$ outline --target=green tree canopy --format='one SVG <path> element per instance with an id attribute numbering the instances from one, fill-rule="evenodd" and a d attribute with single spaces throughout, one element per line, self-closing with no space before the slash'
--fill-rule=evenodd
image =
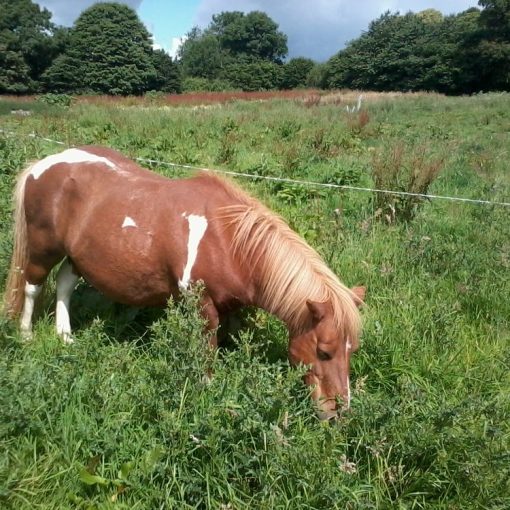
<path id="1" fill-rule="evenodd" d="M 60 49 L 64 31 L 57 37 L 53 37 L 57 28 L 51 21 L 51 15 L 49 11 L 41 8 L 30 0 L 0 0 L 0 92 L 7 93 L 26 93 L 38 90 L 40 76 L 49 65 Z"/>
<path id="2" fill-rule="evenodd" d="M 491 89 L 506 90 L 510 90 L 510 0 L 479 0 L 479 5 L 483 7 L 480 16 L 480 34 L 479 53 L 480 67 L 479 71 L 482 77 L 482 88 L 486 90 Z"/>
<path id="3" fill-rule="evenodd" d="M 45 74 L 45 78 L 48 88 L 62 91 L 95 92 L 107 94 L 140 94 L 149 89 L 158 79 L 152 56 L 151 36 L 139 19 L 135 11 L 126 5 L 112 2 L 95 4 L 80 15 L 70 33 L 69 43 L 64 54 L 59 57 Z"/>
<path id="4" fill-rule="evenodd" d="M 223 83 L 228 82 L 234 87 L 247 90 L 271 89 L 280 87 L 282 75 L 282 60 L 287 52 L 287 37 L 278 30 L 278 25 L 264 13 L 257 11 L 246 14 L 236 11 L 231 12 L 223 12 L 213 16 L 211 23 L 204 31 L 194 27 L 178 52 L 178 60 L 185 78 L 204 78 L 210 80 L 219 80 Z"/>
<path id="5" fill-rule="evenodd" d="M 283 67 L 283 76 L 281 86 L 284 89 L 303 88 L 307 86 L 309 82 L 309 77 L 310 73 L 315 66 L 314 60 L 302 57 L 290 59 Z"/>
<path id="6" fill-rule="evenodd" d="M 465 91 L 468 84 L 461 81 L 471 79 L 467 58 L 469 43 L 476 29 L 477 10 L 444 18 L 432 10 L 423 11 L 417 14 L 409 13 L 405 15 L 386 13 L 371 23 L 367 32 L 352 42 L 329 61 L 327 67 L 327 82 L 330 87 L 340 88 L 344 87 L 381 90 L 434 90 L 448 93 Z"/>
<path id="7" fill-rule="evenodd" d="M 151 59 L 156 72 L 155 80 L 150 84 L 150 88 L 154 90 L 159 90 L 163 92 L 174 93 L 181 92 L 181 78 L 179 69 L 168 54 L 162 50 L 154 50 Z"/>
<path id="8" fill-rule="evenodd" d="M 243 56 L 280 63 L 287 53 L 287 36 L 278 30 L 278 26 L 265 12 L 253 11 L 247 14 L 237 11 L 232 12 L 223 12 L 213 16 L 208 32 L 215 35 L 218 39 L 221 47 L 233 56 Z"/>
<path id="9" fill-rule="evenodd" d="M 242 59 L 238 59 L 226 65 L 221 78 L 226 79 L 231 83 L 234 88 L 246 91 L 268 90 L 280 88 L 282 80 L 283 66 L 267 60 Z"/>
<path id="10" fill-rule="evenodd" d="M 186 39 L 179 49 L 177 56 L 182 69 L 183 74 L 188 77 L 194 77 L 212 79 L 219 78 L 223 64 L 227 57 L 221 46 L 217 37 L 210 33 L 205 33 L 195 26 L 187 35 Z"/>

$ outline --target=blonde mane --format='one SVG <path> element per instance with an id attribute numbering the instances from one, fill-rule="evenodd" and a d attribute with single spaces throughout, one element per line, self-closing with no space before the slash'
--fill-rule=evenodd
<path id="1" fill-rule="evenodd" d="M 353 292 L 339 281 L 337 277 L 325 264 L 317 252 L 292 230 L 282 218 L 229 182 L 212 177 L 224 186 L 227 192 L 239 203 L 222 209 L 221 217 L 234 227 L 232 246 L 236 258 L 242 258 L 243 265 L 257 269 L 261 293 L 259 301 L 262 307 L 285 321 L 295 334 L 301 333 L 309 324 L 310 314 L 305 300 L 324 302 L 330 300 L 333 306 L 335 327 L 354 343 L 357 343 L 360 331 L 360 317 Z"/>

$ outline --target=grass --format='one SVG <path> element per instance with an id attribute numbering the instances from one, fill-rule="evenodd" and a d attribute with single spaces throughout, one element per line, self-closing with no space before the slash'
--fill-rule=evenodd
<path id="1" fill-rule="evenodd" d="M 233 347 L 210 356 L 205 350 L 193 295 L 163 311 L 127 309 L 106 301 L 82 284 L 73 295 L 72 317 L 77 343 L 63 347 L 54 334 L 51 314 L 37 321 L 34 342 L 22 343 L 15 325 L 0 319 L 0 449 L 0 508 L 216 508 L 220 509 L 267 508 L 373 508 L 504 509 L 510 507 L 510 225 L 508 208 L 436 201 L 414 204 L 412 221 L 379 221 L 377 198 L 370 194 L 328 190 L 261 181 L 240 183 L 285 217 L 321 254 L 348 285 L 365 284 L 368 290 L 361 347 L 352 360 L 353 408 L 336 423 L 319 423 L 297 370 L 290 369 L 286 360 L 286 332 L 278 321 L 264 313 L 252 311 L 246 317 L 249 326 L 236 335 Z M 129 155 L 276 176 L 370 187 L 392 158 L 377 166 L 377 157 L 398 149 L 425 162 L 441 161 L 443 166 L 428 188 L 431 193 L 510 201 L 508 164 L 510 95 L 490 94 L 452 99 L 436 95 L 366 97 L 363 118 L 348 116 L 342 100 L 238 102 L 213 108 L 125 108 L 114 103 L 34 106 L 26 101 L 21 108 L 34 110 L 30 117 L 11 116 L 14 102 L 0 101 L 0 124 L 18 135 L 0 137 L 0 222 L 0 278 L 3 283 L 10 253 L 10 196 L 15 176 L 28 161 L 59 150 L 50 143 L 24 136 L 33 132 L 71 144 L 98 143 L 116 147 Z M 167 176 L 187 175 L 185 169 L 154 168 Z M 208 385 L 201 376 L 212 363 L 215 375 Z"/>

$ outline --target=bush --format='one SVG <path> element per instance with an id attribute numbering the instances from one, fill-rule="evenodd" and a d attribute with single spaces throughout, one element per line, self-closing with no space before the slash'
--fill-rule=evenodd
<path id="1" fill-rule="evenodd" d="M 375 189 L 398 191 L 419 194 L 426 194 L 431 184 L 436 178 L 442 167 L 444 162 L 443 158 L 431 159 L 426 157 L 426 151 L 423 146 L 406 155 L 404 146 L 399 143 L 390 149 L 377 151 L 372 160 L 372 173 Z M 375 201 L 377 209 L 376 214 L 390 222 L 397 220 L 409 221 L 413 219 L 425 198 L 418 196 L 402 196 L 383 193 L 375 193 Z"/>
<path id="2" fill-rule="evenodd" d="M 260 61 L 236 62 L 225 66 L 224 76 L 228 78 L 234 86 L 247 92 L 252 91 L 268 90 L 277 89 L 281 86 L 283 75 L 283 66 L 274 63 L 260 60 Z"/>
<path id="3" fill-rule="evenodd" d="M 66 94 L 62 94 L 49 93 L 42 95 L 37 98 L 38 101 L 44 104 L 61 106 L 65 107 L 69 107 L 73 100 L 73 96 Z"/>

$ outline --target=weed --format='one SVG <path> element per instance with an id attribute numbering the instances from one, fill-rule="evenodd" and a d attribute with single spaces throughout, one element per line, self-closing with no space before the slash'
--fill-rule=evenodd
<path id="1" fill-rule="evenodd" d="M 426 194 L 445 163 L 443 158 L 430 159 L 427 155 L 424 147 L 413 150 L 410 154 L 406 154 L 404 144 L 398 143 L 389 150 L 375 152 L 372 161 L 372 172 L 375 188 L 385 190 L 402 191 L 417 194 Z M 389 222 L 401 220 L 408 221 L 413 219 L 424 199 L 418 196 L 392 195 L 378 192 L 375 196 L 375 202 L 377 209 L 381 211 L 383 217 Z"/>
<path id="2" fill-rule="evenodd" d="M 352 135 L 360 135 L 364 130 L 367 125 L 370 121 L 370 115 L 366 109 L 362 109 L 354 113 L 347 115 L 347 123 L 348 129 Z"/>
<path id="3" fill-rule="evenodd" d="M 66 94 L 62 94 L 48 93 L 38 97 L 38 101 L 44 104 L 53 105 L 64 107 L 69 107 L 73 100 L 73 96 L 68 95 Z"/>

